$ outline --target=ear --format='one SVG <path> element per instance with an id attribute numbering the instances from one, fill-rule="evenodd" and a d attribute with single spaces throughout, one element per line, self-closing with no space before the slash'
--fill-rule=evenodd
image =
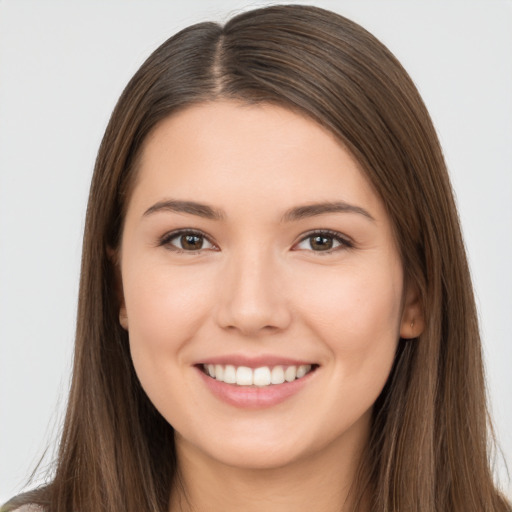
<path id="1" fill-rule="evenodd" d="M 421 335 L 425 327 L 425 322 L 424 318 L 423 305 L 418 291 L 416 286 L 409 285 L 406 290 L 404 303 L 400 327 L 400 337 L 406 339 L 411 339 L 416 338 Z"/>
<path id="2" fill-rule="evenodd" d="M 115 293 L 119 307 L 119 324 L 126 330 L 128 330 L 128 317 L 125 303 L 120 264 L 120 260 L 118 251 L 110 247 L 107 247 L 107 256 L 113 267 L 114 273 L 114 281 Z"/>
<path id="3" fill-rule="evenodd" d="M 128 331 L 128 317 L 126 309 L 124 302 L 120 305 L 119 316 L 119 322 L 122 327 L 127 331 Z"/>

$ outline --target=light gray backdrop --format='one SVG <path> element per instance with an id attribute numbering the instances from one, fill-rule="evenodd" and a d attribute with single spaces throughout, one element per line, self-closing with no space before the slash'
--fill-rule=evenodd
<path id="1" fill-rule="evenodd" d="M 213 20 L 223 21 L 240 10 L 270 3 L 231 0 L 201 1 L 100 1 L 0 0 L 0 503 L 19 491 L 36 461 L 58 433 L 68 387 L 73 338 L 81 240 L 88 187 L 97 148 L 110 113 L 124 85 L 150 52 L 177 30 L 198 21 Z M 480 313 L 492 409 L 505 459 L 512 460 L 512 337 L 511 333 L 512 297 L 512 5 L 511 1 L 444 1 L 349 0 L 300 2 L 331 8 L 362 24 L 390 47 L 414 78 L 432 115 L 442 141 L 457 197 L 473 274 Z M 497 471 L 509 496 L 512 492 L 501 461 Z"/>

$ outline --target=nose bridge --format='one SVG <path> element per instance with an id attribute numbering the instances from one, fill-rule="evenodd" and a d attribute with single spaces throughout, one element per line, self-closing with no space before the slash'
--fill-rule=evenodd
<path id="1" fill-rule="evenodd" d="M 256 335 L 262 331 L 279 330 L 285 329 L 290 320 L 290 313 L 284 292 L 282 275 L 280 269 L 280 263 L 269 247 L 245 247 L 233 252 L 226 261 L 220 277 L 220 298 L 218 306 L 218 321 L 220 326 L 224 328 L 235 329 L 246 335 Z"/>

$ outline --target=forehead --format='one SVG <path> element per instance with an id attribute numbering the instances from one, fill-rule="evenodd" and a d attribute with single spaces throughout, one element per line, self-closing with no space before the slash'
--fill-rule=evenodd
<path id="1" fill-rule="evenodd" d="M 158 125 L 145 141 L 141 155 L 133 200 L 157 201 L 167 194 L 184 198 L 207 201 L 217 200 L 228 205 L 243 207 L 254 203 L 265 204 L 272 208 L 297 202 L 340 200 L 362 202 L 368 207 L 381 209 L 380 202 L 357 162 L 332 133 L 311 119 L 283 107 L 269 104 L 248 105 L 233 101 L 216 101 L 191 106 L 167 118 Z"/>

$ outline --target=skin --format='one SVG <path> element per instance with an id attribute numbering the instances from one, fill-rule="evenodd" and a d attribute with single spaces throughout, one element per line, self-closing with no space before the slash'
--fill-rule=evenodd
<path id="1" fill-rule="evenodd" d="M 402 267 L 386 211 L 356 162 L 332 134 L 309 119 L 281 107 L 268 105 L 250 106 L 231 101 L 218 101 L 192 106 L 162 121 L 145 141 L 136 182 L 127 210 L 120 250 L 120 323 L 128 330 L 133 361 L 138 376 L 151 401 L 175 429 L 179 469 L 185 492 L 176 488 L 171 501 L 171 510 L 222 511 L 339 510 L 346 499 L 360 455 L 368 439 L 371 410 L 389 375 L 399 337 L 413 338 L 422 330 L 421 312 L 414 289 L 404 289 Z M 228 354 L 252 357 L 263 354 L 297 358 L 319 365 L 303 388 L 283 402 L 267 408 L 238 408 L 212 395 L 195 365 L 204 359 Z M 293 207 L 328 201 L 343 201 L 364 210 L 325 213 L 282 223 L 282 213 Z M 201 202 L 225 212 L 221 221 L 152 206 L 171 199 Z M 195 251 L 183 247 L 181 236 L 168 235 L 179 228 L 203 232 Z M 310 230 L 335 230 L 344 242 L 325 235 L 324 245 L 315 245 Z"/>

